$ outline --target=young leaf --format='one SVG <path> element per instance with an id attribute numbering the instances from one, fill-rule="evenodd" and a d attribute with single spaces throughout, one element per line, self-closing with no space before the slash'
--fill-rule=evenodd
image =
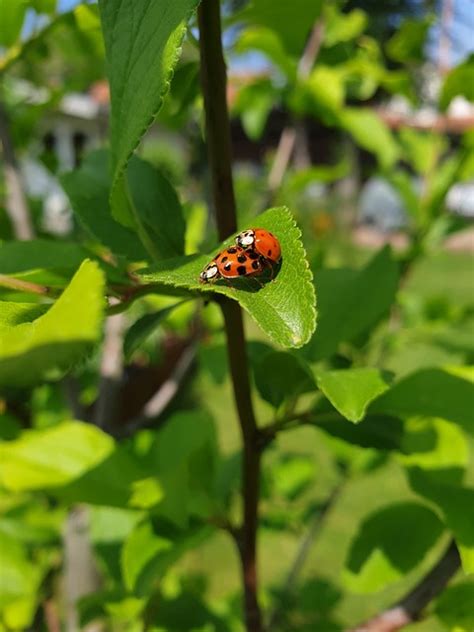
<path id="1" fill-rule="evenodd" d="M 383 248 L 361 271 L 340 269 L 334 270 L 321 270 L 316 273 L 316 285 L 318 289 L 318 301 L 319 307 L 318 328 L 310 343 L 303 351 L 304 355 L 314 361 L 328 357 L 335 353 L 340 342 L 352 340 L 372 327 L 387 310 L 394 300 L 398 282 L 398 268 L 388 248 Z M 363 297 L 364 309 L 360 309 L 361 296 Z"/>
<path id="2" fill-rule="evenodd" d="M 72 172 L 62 175 L 61 182 L 70 200 L 74 211 L 81 222 L 91 235 L 115 254 L 124 256 L 133 261 L 148 260 L 148 255 L 142 243 L 134 231 L 124 227 L 112 218 L 109 207 L 110 181 L 108 151 L 100 150 L 88 154 L 79 168 Z"/>
<path id="3" fill-rule="evenodd" d="M 287 399 L 295 397 L 316 388 L 315 382 L 310 368 L 304 360 L 287 352 L 270 351 L 255 363 L 254 374 L 257 388 L 262 398 L 277 408 Z"/>
<path id="4" fill-rule="evenodd" d="M 282 250 L 282 260 L 281 267 L 273 280 L 262 286 L 254 279 L 239 279 L 240 283 L 228 284 L 223 281 L 207 285 L 199 283 L 199 275 L 202 269 L 223 246 L 233 243 L 233 236 L 209 255 L 193 256 L 163 262 L 149 269 L 140 271 L 138 275 L 143 283 L 180 288 L 204 294 L 219 293 L 239 302 L 242 307 L 248 312 L 272 340 L 284 347 L 300 347 L 308 341 L 316 327 L 315 291 L 311 281 L 312 276 L 308 266 L 304 249 L 300 239 L 300 232 L 288 210 L 283 207 L 268 210 L 255 220 L 255 225 L 272 231 L 279 239 Z"/>
<path id="5" fill-rule="evenodd" d="M 360 526 L 359 531 L 351 546 L 344 575 L 345 582 L 350 590 L 360 593 L 375 592 L 396 581 L 403 579 L 409 571 L 416 567 L 435 544 L 443 532 L 443 525 L 435 513 L 426 506 L 412 502 L 406 502 L 387 506 L 369 515 Z"/>
<path id="6" fill-rule="evenodd" d="M 43 378 L 54 369 L 64 369 L 80 359 L 100 337 L 104 307 L 104 277 L 96 263 L 85 260 L 63 293 L 53 306 L 43 315 L 31 322 L 23 322 L 3 330 L 0 339 L 0 385 L 20 386 L 32 383 Z M 3 308 L 0 301 L 0 313 Z"/>
<path id="7" fill-rule="evenodd" d="M 347 419 L 353 422 L 359 422 L 364 416 L 368 406 L 374 399 L 388 388 L 388 381 L 380 370 L 373 368 L 357 368 L 345 370 L 324 371 L 317 374 L 317 382 L 319 387 L 337 410 Z"/>
<path id="8" fill-rule="evenodd" d="M 464 379 L 438 369 L 424 369 L 407 376 L 394 385 L 371 404 L 369 412 L 379 412 L 407 417 L 415 416 L 438 417 L 458 424 L 469 434 L 474 434 L 474 418 L 472 413 L 474 405 L 474 384 Z"/>
<path id="9" fill-rule="evenodd" d="M 76 478 L 101 461 L 113 450 L 113 440 L 97 428 L 84 423 L 71 421 L 43 430 L 25 431 L 19 439 L 0 444 L 0 478 L 3 486 L 13 491 L 21 491 L 39 489 L 63 485 Z"/>
<path id="10" fill-rule="evenodd" d="M 156 0 L 152 2 L 140 0 L 125 3 L 120 0 L 100 0 L 99 4 L 107 56 L 111 94 L 111 137 L 113 182 L 112 187 L 112 200 L 119 180 L 131 155 L 160 108 L 164 96 L 168 89 L 172 73 L 178 59 L 181 43 L 186 27 L 184 23 L 198 4 L 198 0 Z M 131 228 L 135 225 L 129 209 L 114 203 L 112 212 L 117 220 Z"/>

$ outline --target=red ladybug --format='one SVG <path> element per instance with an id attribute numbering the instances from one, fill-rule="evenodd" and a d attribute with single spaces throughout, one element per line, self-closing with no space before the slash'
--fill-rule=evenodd
<path id="1" fill-rule="evenodd" d="M 272 264 L 275 264 L 279 262 L 281 258 L 281 247 L 277 238 L 267 230 L 259 228 L 253 228 L 241 232 L 236 238 L 236 244 L 247 252 L 252 250 Z"/>
<path id="2" fill-rule="evenodd" d="M 265 261 L 253 250 L 245 250 L 238 246 L 234 246 L 226 249 L 217 254 L 213 261 L 206 265 L 200 274 L 200 283 L 207 283 L 215 281 L 221 278 L 230 279 L 234 279 L 240 277 L 247 277 L 260 275 L 265 267 Z"/>

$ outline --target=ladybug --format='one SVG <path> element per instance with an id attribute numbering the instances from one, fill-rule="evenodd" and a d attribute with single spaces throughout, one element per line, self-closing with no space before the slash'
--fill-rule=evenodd
<path id="1" fill-rule="evenodd" d="M 252 250 L 269 262 L 271 264 L 275 264 L 279 262 L 281 258 L 281 247 L 277 238 L 267 230 L 259 228 L 253 228 L 241 232 L 236 238 L 236 244 L 247 252 Z"/>
<path id="2" fill-rule="evenodd" d="M 239 246 L 234 246 L 223 250 L 208 264 L 205 267 L 200 274 L 200 283 L 207 283 L 215 281 L 221 278 L 228 279 L 234 279 L 240 277 L 248 277 L 261 274 L 265 266 L 265 262 L 254 250 L 245 250 Z"/>

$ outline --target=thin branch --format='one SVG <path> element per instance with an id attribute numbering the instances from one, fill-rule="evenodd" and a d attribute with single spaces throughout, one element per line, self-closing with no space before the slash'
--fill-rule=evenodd
<path id="1" fill-rule="evenodd" d="M 268 177 L 268 186 L 271 198 L 280 186 L 286 171 L 292 155 L 297 137 L 298 132 L 296 125 L 290 125 L 285 127 L 281 135 L 271 170 Z M 323 41 L 324 33 L 324 24 L 321 18 L 315 23 L 302 56 L 299 62 L 297 74 L 299 79 L 304 79 L 308 77 L 320 50 Z"/>
<path id="2" fill-rule="evenodd" d="M 10 131 L 8 116 L 3 103 L 0 100 L 0 139 L 2 150 L 4 165 L 4 171 L 6 187 L 6 195 L 5 208 L 11 222 L 14 235 L 17 240 L 32 240 L 35 236 L 34 229 L 32 223 L 27 201 L 24 191 L 22 179 L 11 136 Z"/>
<path id="3" fill-rule="evenodd" d="M 2 274 L 0 274 L 0 287 L 4 287 L 9 289 L 46 296 L 56 295 L 50 287 L 38 284 Z"/>
<path id="4" fill-rule="evenodd" d="M 99 394 L 95 405 L 94 418 L 94 424 L 101 428 L 105 428 L 114 419 L 116 414 L 123 370 L 123 338 L 126 320 L 124 314 L 117 314 L 107 319 L 105 327 L 105 337 L 103 347 L 100 373 Z"/>
<path id="5" fill-rule="evenodd" d="M 258 596 L 257 563 L 257 540 L 260 463 L 260 451 L 258 443 L 258 431 L 252 404 L 242 314 L 240 306 L 235 302 L 225 298 L 220 301 L 224 317 L 230 368 L 236 405 L 243 441 L 242 486 L 244 514 L 239 550 L 241 558 L 244 588 L 246 628 L 248 632 L 261 632 L 263 628 Z M 223 240 L 236 230 L 236 207 L 233 186 L 230 129 L 226 98 L 226 71 L 222 48 L 219 0 L 203 0 L 198 10 L 201 60 L 201 77 L 206 117 L 206 134 L 209 160 L 212 177 L 213 200 L 219 236 Z"/>
<path id="6" fill-rule="evenodd" d="M 269 619 L 267 629 L 272 632 L 278 630 L 279 620 L 285 607 L 285 598 L 289 596 L 295 592 L 295 588 L 309 554 L 311 548 L 314 544 L 315 539 L 321 530 L 331 509 L 340 495 L 342 484 L 335 487 L 327 501 L 321 509 L 317 511 L 311 520 L 309 527 L 302 539 L 284 585 L 280 592 L 280 599 Z"/>
<path id="7" fill-rule="evenodd" d="M 418 620 L 429 603 L 441 593 L 449 581 L 459 569 L 461 563 L 458 550 L 454 541 L 451 541 L 441 558 L 429 572 L 422 578 L 420 582 L 399 601 L 381 614 L 349 631 L 352 632 L 397 632 L 405 626 Z"/>

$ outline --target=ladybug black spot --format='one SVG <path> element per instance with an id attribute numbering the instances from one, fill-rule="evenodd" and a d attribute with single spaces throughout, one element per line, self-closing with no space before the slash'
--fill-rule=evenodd
<path id="1" fill-rule="evenodd" d="M 231 254 L 235 254 L 237 251 L 238 250 L 234 247 L 230 247 L 227 251 L 227 253 Z"/>
<path id="2" fill-rule="evenodd" d="M 237 273 L 241 276 L 245 275 L 247 271 L 245 266 L 242 265 L 237 267 Z"/>
<path id="3" fill-rule="evenodd" d="M 255 271 L 256 270 L 259 268 L 259 262 L 257 261 L 253 261 L 252 263 L 252 267 Z"/>
<path id="4" fill-rule="evenodd" d="M 258 259 L 258 254 L 256 252 L 252 251 L 248 253 L 248 257 L 253 260 Z"/>
<path id="5" fill-rule="evenodd" d="M 272 254 L 272 250 L 270 250 L 272 249 L 268 250 L 268 256 L 270 257 Z"/>
<path id="6" fill-rule="evenodd" d="M 244 263 L 246 262 L 246 258 L 245 255 L 239 255 L 237 258 L 239 263 Z"/>
<path id="7" fill-rule="evenodd" d="M 223 256 L 221 260 L 221 263 L 225 263 L 228 259 L 228 257 L 227 256 Z"/>
<path id="8" fill-rule="evenodd" d="M 225 264 L 224 268 L 226 271 L 230 271 L 231 269 L 231 263 L 229 262 Z"/>

